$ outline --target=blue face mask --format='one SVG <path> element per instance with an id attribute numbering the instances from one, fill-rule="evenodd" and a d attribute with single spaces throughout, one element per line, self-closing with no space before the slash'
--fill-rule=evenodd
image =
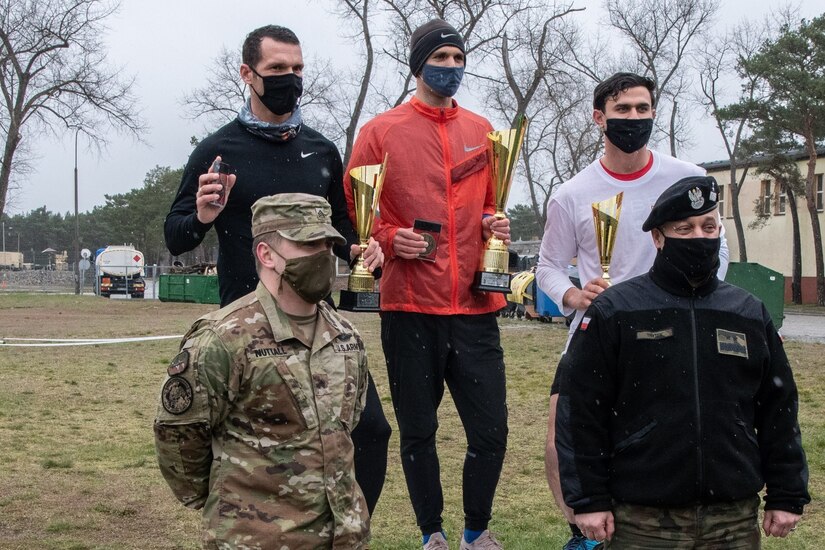
<path id="1" fill-rule="evenodd" d="M 421 73 L 423 81 L 437 94 L 444 97 L 453 97 L 457 92 L 463 77 L 464 71 L 464 67 L 445 67 L 425 64 Z"/>

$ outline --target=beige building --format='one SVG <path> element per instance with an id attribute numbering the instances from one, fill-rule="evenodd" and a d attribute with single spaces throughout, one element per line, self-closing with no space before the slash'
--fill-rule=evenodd
<path id="1" fill-rule="evenodd" d="M 756 174 L 754 170 L 750 169 L 742 187 L 739 197 L 739 208 L 745 235 L 748 261 L 758 263 L 785 275 L 785 300 L 790 301 L 790 285 L 792 270 L 792 220 L 786 194 L 770 177 Z M 805 196 L 797 196 L 797 206 L 800 230 L 802 265 L 802 293 L 803 303 L 816 303 L 814 249 L 810 217 Z M 729 200 L 730 161 L 718 161 L 701 164 L 711 176 L 715 177 L 720 186 L 720 196 L 719 209 L 725 226 L 731 261 L 739 261 L 739 250 L 737 234 L 732 215 L 733 210 Z M 824 199 L 825 148 L 820 148 L 817 153 L 816 176 L 816 202 L 821 229 L 825 235 L 825 215 L 823 211 Z M 807 174 L 808 154 L 795 155 L 803 180 Z M 758 229 L 752 229 L 748 226 L 757 219 L 757 208 L 766 218 L 766 223 Z"/>

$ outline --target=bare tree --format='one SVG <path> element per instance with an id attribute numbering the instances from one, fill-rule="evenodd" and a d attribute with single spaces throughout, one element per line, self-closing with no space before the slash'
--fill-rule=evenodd
<path id="1" fill-rule="evenodd" d="M 347 118 L 332 116 L 332 120 L 341 120 L 345 143 L 343 161 L 346 167 L 351 155 L 357 129 L 359 125 L 369 91 L 375 60 L 375 48 L 371 26 L 371 9 L 377 4 L 377 0 L 340 0 L 338 4 L 337 13 L 344 21 L 353 21 L 357 29 L 349 38 L 359 44 L 362 65 L 354 86 L 345 88 L 338 85 L 337 89 L 353 97 L 341 98 L 345 101 L 337 101 L 330 105 L 331 108 L 348 109 Z"/>
<path id="2" fill-rule="evenodd" d="M 186 113 L 192 119 L 204 118 L 215 125 L 221 125 L 234 119 L 240 107 L 246 100 L 246 86 L 240 76 L 241 55 L 240 48 L 230 50 L 223 46 L 214 60 L 209 83 L 190 92 L 184 94 L 180 102 Z"/>
<path id="3" fill-rule="evenodd" d="M 579 102 L 567 88 L 576 84 L 566 73 L 567 68 L 559 60 L 567 57 L 567 48 L 572 39 L 569 35 L 577 29 L 567 22 L 566 16 L 583 9 L 574 9 L 571 5 L 552 8 L 538 3 L 530 9 L 524 10 L 515 17 L 506 35 L 500 40 L 500 64 L 486 79 L 486 103 L 512 126 L 520 116 L 526 115 L 531 121 L 522 149 L 523 172 L 530 198 L 530 208 L 541 225 L 546 221 L 546 202 L 556 186 L 565 180 L 560 178 L 557 152 L 566 151 L 560 141 L 573 137 L 573 133 L 560 133 L 560 122 L 570 115 L 570 100 L 580 108 Z"/>
<path id="4" fill-rule="evenodd" d="M 24 128 L 33 134 L 36 130 L 56 134 L 68 128 L 79 128 L 93 144 L 99 146 L 105 143 L 104 128 L 109 127 L 140 137 L 143 127 L 131 89 L 134 79 L 124 76 L 120 70 L 108 66 L 103 42 L 104 22 L 118 7 L 117 2 L 105 0 L 0 0 L 0 91 L 2 95 L 2 109 L 0 113 L 0 136 L 3 140 L 3 156 L 0 165 L 0 215 L 4 211 L 15 158 L 26 137 Z"/>
<path id="5" fill-rule="evenodd" d="M 388 109 L 400 105 L 414 89 L 414 80 L 407 64 L 410 40 L 413 30 L 430 19 L 437 17 L 445 20 L 455 27 L 464 39 L 468 61 L 467 74 L 472 77 L 477 76 L 486 62 L 497 60 L 500 40 L 511 22 L 522 13 L 535 9 L 536 5 L 547 3 L 531 0 L 382 0 L 390 21 L 388 33 L 389 41 L 381 50 L 382 55 L 396 64 L 396 85 L 385 86 L 378 94 Z"/>
<path id="6" fill-rule="evenodd" d="M 682 80 L 687 61 L 698 38 L 704 34 L 719 8 L 718 0 L 606 0 L 605 4 L 610 24 L 629 40 L 637 62 L 643 73 L 653 78 L 656 83 L 654 97 L 657 107 L 657 121 L 667 121 L 666 126 L 659 125 L 666 134 L 670 143 L 671 155 L 675 156 L 681 139 L 678 130 L 679 118 L 679 97 L 683 94 L 685 87 Z M 669 104 L 670 114 L 665 116 L 665 105 Z"/>
<path id="7" fill-rule="evenodd" d="M 751 156 L 742 154 L 742 142 L 749 134 L 748 129 L 753 118 L 756 104 L 764 93 L 762 81 L 758 74 L 748 71 L 744 62 L 751 59 L 758 51 L 762 41 L 770 32 L 767 27 L 745 22 L 725 35 L 716 38 L 698 58 L 697 65 L 699 74 L 700 92 L 697 98 L 714 121 L 725 148 L 730 163 L 729 184 L 729 198 L 737 234 L 740 262 L 747 262 L 746 243 L 739 202 L 740 191 L 749 170 Z M 723 105 L 726 94 L 725 84 L 731 74 L 738 75 L 739 97 L 735 104 Z"/>

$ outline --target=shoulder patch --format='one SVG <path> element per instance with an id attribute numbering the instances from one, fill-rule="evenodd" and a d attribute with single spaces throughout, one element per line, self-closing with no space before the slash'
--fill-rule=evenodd
<path id="1" fill-rule="evenodd" d="M 181 374 L 186 371 L 189 365 L 189 353 L 186 349 L 177 354 L 173 359 L 167 369 L 168 376 L 173 376 Z"/>
<path id="2" fill-rule="evenodd" d="M 584 317 L 583 317 L 579 325 L 579 329 L 583 331 L 586 331 L 591 320 L 591 318 L 586 316 Z"/>
<path id="3" fill-rule="evenodd" d="M 740 333 L 717 328 L 716 331 L 718 353 L 728 355 L 742 357 L 746 359 L 749 357 L 746 336 L 744 333 Z"/>
<path id="4" fill-rule="evenodd" d="M 176 376 L 167 380 L 162 389 L 161 396 L 162 404 L 165 410 L 171 414 L 178 415 L 183 414 L 191 407 L 193 399 L 193 392 L 190 383 L 184 378 Z"/>

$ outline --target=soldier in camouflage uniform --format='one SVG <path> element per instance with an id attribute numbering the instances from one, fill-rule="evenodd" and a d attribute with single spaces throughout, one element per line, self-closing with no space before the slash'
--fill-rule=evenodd
<path id="1" fill-rule="evenodd" d="M 260 281 L 255 291 L 219 310 L 198 319 L 183 339 L 181 349 L 167 370 L 154 429 L 160 469 L 177 498 L 190 508 L 203 509 L 204 547 L 256 549 L 364 548 L 369 534 L 369 519 L 364 497 L 354 478 L 352 432 L 360 415 L 367 385 L 367 360 L 361 337 L 352 325 L 323 302 L 335 273 L 331 244 L 345 242 L 330 224 L 330 207 L 322 197 L 293 193 L 262 198 L 252 205 L 254 248 Z"/>

